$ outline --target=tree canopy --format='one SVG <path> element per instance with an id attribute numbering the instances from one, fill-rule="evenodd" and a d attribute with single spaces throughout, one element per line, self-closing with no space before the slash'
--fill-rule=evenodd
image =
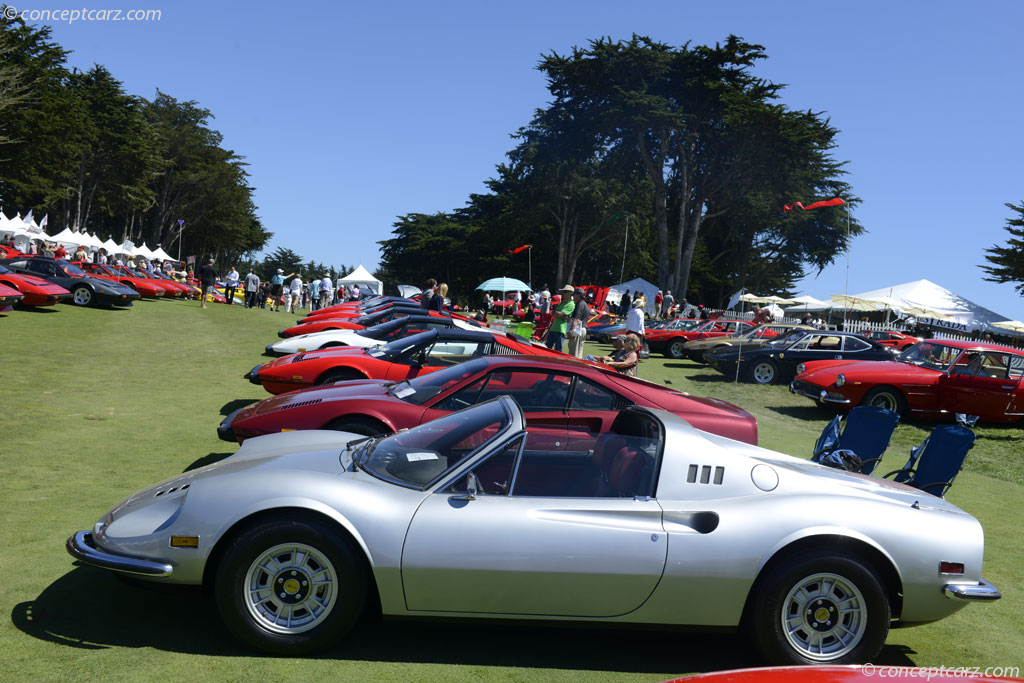
<path id="1" fill-rule="evenodd" d="M 1003 283 L 1015 283 L 1015 289 L 1024 296 L 1024 201 L 1016 205 L 1007 202 L 1006 206 L 1014 213 L 1007 220 L 1005 228 L 1009 235 L 1005 246 L 993 245 L 991 249 L 986 249 L 986 259 L 991 265 L 980 267 L 990 276 L 983 279 L 990 282 Z"/>

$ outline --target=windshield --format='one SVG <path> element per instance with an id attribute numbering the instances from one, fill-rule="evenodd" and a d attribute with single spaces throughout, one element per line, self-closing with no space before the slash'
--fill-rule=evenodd
<path id="1" fill-rule="evenodd" d="M 368 350 L 369 355 L 378 358 L 384 356 L 388 356 L 392 358 L 396 358 L 408 352 L 417 346 L 424 344 L 430 339 L 434 338 L 434 333 L 429 331 L 417 334 L 392 341 L 382 346 Z"/>
<path id="2" fill-rule="evenodd" d="M 898 356 L 897 361 L 942 371 L 947 371 L 956 361 L 962 352 L 962 349 L 929 341 L 923 341 L 914 345 Z"/>
<path id="3" fill-rule="evenodd" d="M 76 266 L 65 260 L 58 260 L 57 262 L 65 271 L 68 275 L 73 276 L 86 276 L 87 274 L 82 270 Z"/>
<path id="4" fill-rule="evenodd" d="M 484 403 L 366 445 L 363 451 L 355 454 L 355 464 L 373 476 L 405 486 L 424 488 L 457 466 L 471 454 L 492 440 L 509 426 L 511 417 L 499 401 L 490 401 Z"/>
<path id="5" fill-rule="evenodd" d="M 364 337 L 377 340 L 385 339 L 392 333 L 404 326 L 404 322 L 399 319 L 389 321 L 361 330 L 356 333 Z"/>
<path id="6" fill-rule="evenodd" d="M 778 346 L 787 346 L 803 338 L 807 334 L 807 330 L 795 330 L 791 332 L 772 339 L 768 343 L 769 345 Z"/>
<path id="7" fill-rule="evenodd" d="M 485 370 L 488 362 L 482 358 L 469 361 L 457 364 L 441 370 L 420 376 L 409 381 L 400 382 L 393 385 L 389 388 L 389 393 L 397 398 L 417 405 L 421 405 L 431 398 L 438 395 L 453 386 Z"/>

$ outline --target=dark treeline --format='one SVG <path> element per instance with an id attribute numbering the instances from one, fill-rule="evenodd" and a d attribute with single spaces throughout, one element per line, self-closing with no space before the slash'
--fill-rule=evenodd
<path id="1" fill-rule="evenodd" d="M 448 282 L 457 296 L 466 297 L 482 280 L 496 276 L 528 277 L 528 253 L 510 254 L 507 250 L 532 243 L 532 285 L 611 284 L 638 276 L 699 301 L 720 305 L 740 286 L 761 294 L 789 294 L 796 280 L 831 263 L 863 229 L 840 207 L 783 213 L 783 205 L 839 196 L 854 205 L 858 201 L 842 178 L 844 165 L 832 157 L 837 131 L 821 113 L 790 110 L 777 101 L 783 86 L 756 77 L 752 68 L 766 56 L 762 48 L 731 35 L 722 45 L 670 47 L 636 35 L 627 41 L 596 40 L 566 55 L 546 54 L 537 67 L 547 79 L 551 102 L 513 136 L 515 144 L 487 184 L 489 192 L 470 196 L 465 207 L 437 214 L 410 214 L 397 218 L 392 239 L 382 241 L 382 280 L 420 283 L 429 276 Z"/>
<path id="2" fill-rule="evenodd" d="M 52 235 L 66 227 L 92 232 L 120 243 L 125 239 L 154 248 L 160 244 L 171 255 L 181 254 L 214 255 L 220 263 L 235 262 L 263 248 L 271 237 L 258 218 L 243 158 L 222 146 L 222 135 L 211 127 L 212 113 L 193 101 L 180 101 L 158 90 L 152 101 L 129 94 L 112 74 L 100 64 L 84 72 L 67 68 L 67 51 L 52 40 L 49 28 L 0 19 L 0 203 L 8 212 L 32 210 L 36 217 L 49 216 L 48 231 Z"/>

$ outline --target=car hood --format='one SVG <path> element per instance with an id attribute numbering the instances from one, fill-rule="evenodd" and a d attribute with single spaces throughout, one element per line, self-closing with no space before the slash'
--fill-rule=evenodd
<path id="1" fill-rule="evenodd" d="M 863 381 L 868 378 L 883 377 L 886 382 L 931 383 L 937 375 L 943 374 L 940 371 L 897 361 L 815 361 L 807 363 L 807 370 L 799 376 L 799 379 L 825 385 L 831 384 L 841 372 L 848 381 Z"/>
<path id="2" fill-rule="evenodd" d="M 262 400 L 239 413 L 238 419 L 325 402 L 365 397 L 370 398 L 384 396 L 392 382 L 381 380 L 351 380 L 329 386 L 286 393 Z"/>

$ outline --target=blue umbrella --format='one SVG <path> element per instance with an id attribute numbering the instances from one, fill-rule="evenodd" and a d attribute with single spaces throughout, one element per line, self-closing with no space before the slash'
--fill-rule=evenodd
<path id="1" fill-rule="evenodd" d="M 484 282 L 476 288 L 477 290 L 488 291 L 499 291 L 503 293 L 511 291 L 531 291 L 528 285 L 515 278 L 500 277 L 490 279 Z"/>

